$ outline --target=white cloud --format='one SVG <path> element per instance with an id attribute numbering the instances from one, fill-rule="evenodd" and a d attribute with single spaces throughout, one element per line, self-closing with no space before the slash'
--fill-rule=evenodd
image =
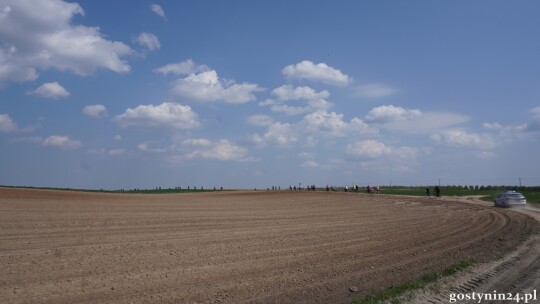
<path id="1" fill-rule="evenodd" d="M 89 105 L 84 107 L 82 111 L 84 115 L 85 115 L 89 117 L 100 119 L 98 118 L 103 118 L 107 116 L 107 110 L 105 106 L 100 104 L 95 104 L 97 105 Z"/>
<path id="2" fill-rule="evenodd" d="M 352 157 L 360 159 L 378 159 L 383 158 L 393 161 L 398 161 L 407 160 L 414 161 L 419 153 L 423 152 L 427 152 L 427 150 L 422 150 L 414 147 L 402 146 L 396 147 L 392 146 L 388 146 L 381 142 L 376 140 L 368 139 L 370 140 L 361 140 L 347 145 L 346 150 L 346 154 Z"/>
<path id="3" fill-rule="evenodd" d="M 536 107 L 530 110 L 532 117 L 528 122 L 520 125 L 502 125 L 498 123 L 484 123 L 483 126 L 486 129 L 490 131 L 498 131 L 499 138 L 507 142 L 511 142 L 517 139 L 524 139 L 528 138 L 531 139 L 531 136 L 535 136 L 540 134 L 540 107 Z"/>
<path id="4" fill-rule="evenodd" d="M 248 116 L 247 122 L 252 125 L 257 126 L 268 126 L 272 124 L 273 122 L 272 118 L 266 115 L 253 115 L 249 117 Z"/>
<path id="5" fill-rule="evenodd" d="M 410 115 L 408 120 L 403 118 L 394 120 L 389 120 L 380 126 L 384 128 L 395 132 L 417 134 L 430 134 L 434 132 L 446 130 L 450 127 L 464 123 L 470 120 L 470 117 L 461 114 L 445 112 L 421 112 L 421 116 L 415 119 L 411 118 L 415 115 Z"/>
<path id="6" fill-rule="evenodd" d="M 501 124 L 497 123 L 484 123 L 483 126 L 485 129 L 492 130 L 499 130 L 503 128 L 503 126 Z"/>
<path id="7" fill-rule="evenodd" d="M 170 74 L 177 75 L 187 75 L 207 71 L 210 69 L 205 65 L 197 65 L 193 60 L 189 59 L 188 60 L 176 63 L 171 63 L 161 67 L 153 70 L 154 72 L 163 74 L 164 75 Z"/>
<path id="8" fill-rule="evenodd" d="M 112 149 L 108 151 L 108 154 L 112 156 L 119 156 L 124 154 L 125 153 L 125 149 L 123 148 L 120 148 L 116 149 Z"/>
<path id="9" fill-rule="evenodd" d="M 0 88 L 4 82 L 8 80 L 19 82 L 33 81 L 38 78 L 38 73 L 36 69 L 25 62 L 24 58 L 22 58 L 17 54 L 17 50 L 13 45 L 7 49 L 0 48 Z"/>
<path id="10" fill-rule="evenodd" d="M 202 138 L 197 138 L 199 139 L 190 138 L 192 139 L 187 139 L 182 141 L 182 145 L 187 146 L 194 146 L 207 147 L 211 146 L 212 142 L 210 140 Z"/>
<path id="11" fill-rule="evenodd" d="M 525 130 L 528 132 L 535 133 L 540 132 L 540 106 L 535 108 L 530 111 L 533 115 L 533 120 L 528 123 Z"/>
<path id="12" fill-rule="evenodd" d="M 301 167 L 308 168 L 315 168 L 319 167 L 319 164 L 316 162 L 312 160 L 307 160 L 302 163 Z"/>
<path id="13" fill-rule="evenodd" d="M 157 15 L 161 17 L 166 20 L 167 20 L 165 13 L 161 6 L 157 4 L 152 4 L 150 7 L 153 12 Z"/>
<path id="14" fill-rule="evenodd" d="M 5 114 L 0 114 L 0 132 L 5 133 L 7 133 L 18 130 L 18 127 L 16 123 L 11 119 L 9 115 Z"/>
<path id="15" fill-rule="evenodd" d="M 346 149 L 346 153 L 351 156 L 362 157 L 375 158 L 392 153 L 392 149 L 384 144 L 375 140 L 362 140 L 364 141 L 359 141 L 352 144 L 348 144 Z"/>
<path id="16" fill-rule="evenodd" d="M 317 138 L 325 137 L 327 138 L 351 136 L 372 136 L 378 134 L 378 130 L 370 127 L 360 119 L 355 117 L 348 122 L 343 119 L 343 114 L 338 114 L 334 112 L 329 112 L 321 110 L 317 110 L 304 116 L 300 122 L 292 124 L 289 123 L 275 122 L 268 126 L 266 132 L 262 135 L 255 134 L 252 139 L 257 145 L 275 144 L 281 146 L 288 146 L 300 142 L 307 146 L 313 146 L 317 144 Z"/>
<path id="17" fill-rule="evenodd" d="M 82 145 L 80 141 L 71 139 L 67 136 L 53 135 L 54 136 L 50 136 L 43 140 L 42 144 L 45 146 L 49 146 L 67 150 L 72 150 L 80 148 Z"/>
<path id="18" fill-rule="evenodd" d="M 270 108 L 272 112 L 281 113 L 291 116 L 296 115 L 304 114 L 314 110 L 309 107 L 293 106 L 278 103 L 273 105 Z"/>
<path id="19" fill-rule="evenodd" d="M 462 130 L 449 130 L 447 131 L 433 134 L 431 137 L 435 142 L 439 144 L 443 144 L 448 146 L 462 148 L 488 149 L 493 149 L 495 146 L 495 141 L 492 136 L 488 134 L 468 133 Z"/>
<path id="20" fill-rule="evenodd" d="M 121 135 L 118 134 L 114 136 L 114 139 L 118 141 L 121 141 L 123 139 Z"/>
<path id="21" fill-rule="evenodd" d="M 305 116 L 300 123 L 301 128 L 306 132 L 319 134 L 317 135 L 343 137 L 352 132 L 363 135 L 370 134 L 372 135 L 377 134 L 377 130 L 371 128 L 365 123 L 362 120 L 355 117 L 349 122 L 344 121 L 343 114 L 338 114 L 334 112 L 330 112 L 319 110 Z"/>
<path id="22" fill-rule="evenodd" d="M 70 94 L 64 87 L 63 87 L 57 82 L 53 82 L 49 83 L 45 83 L 30 93 L 36 95 L 46 98 L 53 99 L 65 98 L 71 95 Z"/>
<path id="23" fill-rule="evenodd" d="M 296 132 L 291 124 L 285 123 L 276 122 L 267 127 L 267 131 L 264 135 L 260 136 L 258 135 L 254 135 L 253 139 L 255 143 L 260 145 L 271 144 L 276 144 L 282 146 L 287 146 L 294 143 L 298 142 L 298 137 L 296 134 Z"/>
<path id="24" fill-rule="evenodd" d="M 153 148 L 149 147 L 149 144 L 151 143 L 145 142 L 138 145 L 137 146 L 138 149 L 142 151 L 149 152 L 156 152 L 160 153 L 165 152 L 168 150 L 165 148 Z"/>
<path id="25" fill-rule="evenodd" d="M 417 109 L 409 109 L 390 105 L 376 107 L 369 111 L 365 118 L 367 122 L 380 124 L 381 127 L 395 132 L 417 134 L 430 134 L 439 131 L 443 131 L 451 127 L 469 121 L 470 117 L 461 114 L 446 112 L 424 112 Z"/>
<path id="26" fill-rule="evenodd" d="M 152 105 L 139 105 L 133 109 L 129 108 L 122 114 L 115 117 L 115 121 L 122 127 L 127 127 L 160 128 L 190 129 L 196 127 L 200 124 L 198 119 L 198 115 L 188 106 L 175 103 L 166 102 L 156 106 Z"/>
<path id="27" fill-rule="evenodd" d="M 159 40 L 157 36 L 151 33 L 141 32 L 137 38 L 137 42 L 142 46 L 146 47 L 148 50 L 153 51 L 160 49 L 161 45 Z"/>
<path id="28" fill-rule="evenodd" d="M 537 120 L 540 120 L 540 106 L 535 108 L 534 108 L 529 112 L 533 113 L 533 117 Z"/>
<path id="29" fill-rule="evenodd" d="M 276 96 L 277 100 L 268 99 L 263 102 L 259 103 L 259 106 L 270 106 L 271 112 L 282 113 L 289 116 L 303 114 L 319 110 L 328 110 L 333 107 L 333 103 L 329 102 L 324 99 L 330 96 L 329 92 L 325 90 L 318 92 L 311 88 L 306 86 L 300 87 L 295 87 L 288 85 L 284 85 L 277 88 L 272 91 L 272 95 Z M 282 102 L 290 100 L 301 100 L 306 103 L 306 106 L 285 104 Z"/>
<path id="30" fill-rule="evenodd" d="M 316 92 L 315 90 L 311 88 L 306 86 L 298 87 L 294 87 L 290 85 L 284 85 L 277 88 L 272 91 L 272 94 L 279 100 L 304 100 L 323 99 L 327 98 L 331 95 L 328 91 L 324 90 L 320 92 Z"/>
<path id="31" fill-rule="evenodd" d="M 302 152 L 298 154 L 299 157 L 305 159 L 310 159 L 315 158 L 315 154 L 311 152 Z"/>
<path id="32" fill-rule="evenodd" d="M 246 83 L 237 84 L 233 82 L 220 80 L 215 70 L 210 70 L 195 74 L 191 74 L 185 78 L 177 80 L 173 85 L 172 91 L 175 95 L 184 99 L 207 102 L 218 101 L 223 101 L 234 104 L 240 104 L 255 100 L 256 100 L 254 93 L 265 90 L 256 85 L 257 84 Z"/>
<path id="33" fill-rule="evenodd" d="M 311 61 L 305 60 L 296 64 L 292 64 L 287 66 L 283 68 L 282 72 L 286 77 L 290 78 L 305 79 L 313 81 L 321 82 L 327 84 L 340 86 L 344 86 L 349 84 L 352 80 L 350 77 L 344 74 L 339 70 L 329 66 L 324 63 L 320 63 L 316 64 Z"/>
<path id="34" fill-rule="evenodd" d="M 357 92 L 356 92 L 359 97 L 366 98 L 370 98 L 374 99 L 379 98 L 390 96 L 396 93 L 398 91 L 395 89 L 390 87 L 383 84 L 377 83 L 374 83 L 370 84 L 361 85 L 357 88 Z"/>
<path id="35" fill-rule="evenodd" d="M 366 121 L 376 123 L 385 123 L 395 121 L 399 121 L 414 120 L 422 117 L 422 111 L 415 109 L 407 109 L 400 107 L 396 107 L 392 105 L 387 106 L 380 106 L 372 109 L 365 117 Z"/>
<path id="36" fill-rule="evenodd" d="M 494 153 L 490 151 L 483 151 L 477 154 L 478 159 L 479 158 L 484 159 L 496 158 L 494 157 L 498 156 Z"/>
<path id="37" fill-rule="evenodd" d="M 3 0 L 2 11 L 0 18 L 0 39 L 2 43 L 0 50 L 0 84 L 9 81 L 23 82 L 35 80 L 38 76 L 38 70 L 53 68 L 62 71 L 68 70 L 80 75 L 87 75 L 93 73 L 96 69 L 103 68 L 122 73 L 128 72 L 131 68 L 121 57 L 134 53 L 130 47 L 121 42 L 106 40 L 97 27 L 90 27 L 72 24 L 72 20 L 75 15 L 85 16 L 80 4 L 54 0 L 21 1 L 17 0 Z"/>
<path id="38" fill-rule="evenodd" d="M 218 141 L 207 146 L 205 145 L 198 149 L 192 151 L 184 156 L 184 158 L 189 159 L 193 159 L 197 158 L 217 160 L 224 161 L 243 161 L 250 160 L 246 158 L 248 151 L 246 148 L 235 145 L 226 140 L 227 139 L 222 139 Z"/>

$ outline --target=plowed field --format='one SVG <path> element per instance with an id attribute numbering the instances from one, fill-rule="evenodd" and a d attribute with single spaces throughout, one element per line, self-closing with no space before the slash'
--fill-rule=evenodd
<path id="1" fill-rule="evenodd" d="M 0 188 L 0 298 L 3 303 L 321 303 L 346 303 L 358 296 L 396 284 L 413 280 L 426 273 L 437 271 L 466 259 L 473 259 L 480 262 L 494 259 L 513 249 L 538 229 L 538 222 L 526 215 L 502 209 L 433 199 L 345 193 L 276 191 L 217 192 L 213 193 L 152 195 L 94 193 Z"/>

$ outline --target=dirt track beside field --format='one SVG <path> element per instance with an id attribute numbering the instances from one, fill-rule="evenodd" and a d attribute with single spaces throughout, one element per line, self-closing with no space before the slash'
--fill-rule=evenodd
<path id="1" fill-rule="evenodd" d="M 0 297 L 4 303 L 328 303 L 347 303 L 359 295 L 418 278 L 423 274 L 440 270 L 468 258 L 481 262 L 495 259 L 512 250 L 538 230 L 538 222 L 529 216 L 504 209 L 424 198 L 367 195 L 348 193 L 266 191 L 226 192 L 158 195 L 114 194 L 0 188 Z"/>

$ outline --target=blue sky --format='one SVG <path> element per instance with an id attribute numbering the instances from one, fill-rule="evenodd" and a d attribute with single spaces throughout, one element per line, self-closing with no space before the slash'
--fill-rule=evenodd
<path id="1" fill-rule="evenodd" d="M 520 176 L 524 185 L 540 185 L 540 59 L 540 26 L 538 1 L 192 1 L 118 1 L 0 0 L 0 184 L 108 189 L 189 186 L 248 188 L 314 184 L 318 185 L 389 184 L 423 185 L 436 183 L 461 185 L 517 184 Z"/>

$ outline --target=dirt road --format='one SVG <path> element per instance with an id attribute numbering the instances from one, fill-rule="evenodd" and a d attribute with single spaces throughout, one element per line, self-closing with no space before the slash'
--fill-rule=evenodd
<path id="1" fill-rule="evenodd" d="M 468 258 L 483 262 L 495 259 L 514 249 L 538 230 L 538 223 L 529 216 L 506 210 L 475 205 L 420 198 L 364 195 L 348 193 L 269 191 L 226 192 L 168 195 L 113 194 L 13 189 L 0 188 L 0 299 L 5 303 L 312 303 L 347 303 L 356 296 L 415 279 L 423 274 L 434 272 Z"/>
<path id="2" fill-rule="evenodd" d="M 535 234 L 521 245 L 513 252 L 493 261 L 479 265 L 461 273 L 438 282 L 438 287 L 436 291 L 424 290 L 416 293 L 408 302 L 415 303 L 449 303 L 450 298 L 458 294 L 486 293 L 495 294 L 512 294 L 512 300 L 499 301 L 483 300 L 482 303 L 524 303 L 526 294 L 533 295 L 536 289 L 536 300 L 531 300 L 527 303 L 540 303 L 540 258 L 540 235 Z M 540 222 L 540 209 L 528 205 L 512 208 L 508 211 L 529 215 Z M 493 203 L 480 200 L 479 196 L 463 197 L 444 198 L 453 201 L 458 201 L 479 206 L 492 207 Z M 475 300 L 463 301 L 457 301 L 457 303 L 478 303 L 479 297 Z"/>

